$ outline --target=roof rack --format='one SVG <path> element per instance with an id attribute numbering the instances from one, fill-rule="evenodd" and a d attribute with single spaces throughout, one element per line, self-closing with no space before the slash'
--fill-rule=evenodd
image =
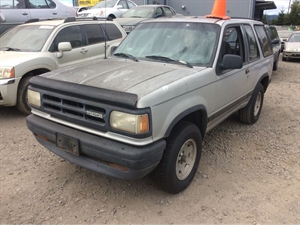
<path id="1" fill-rule="evenodd" d="M 30 19 L 24 22 L 25 23 L 30 23 L 42 21 L 47 21 L 58 20 L 62 20 L 65 18 L 49 18 L 41 19 L 37 18 L 33 18 L 31 19 Z"/>
<path id="2" fill-rule="evenodd" d="M 111 21 L 113 20 L 109 17 L 106 18 L 102 17 L 97 17 L 93 16 L 95 17 L 69 17 L 65 19 L 64 23 L 79 21 L 91 21 L 93 20 L 96 21 L 94 20 L 99 21 Z"/>

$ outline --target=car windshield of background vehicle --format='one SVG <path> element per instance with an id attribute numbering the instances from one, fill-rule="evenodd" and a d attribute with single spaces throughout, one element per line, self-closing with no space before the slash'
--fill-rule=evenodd
<path id="1" fill-rule="evenodd" d="M 288 41 L 289 42 L 300 42 L 300 33 L 296 33 L 298 34 L 295 33 L 293 34 L 292 34 Z"/>
<path id="2" fill-rule="evenodd" d="M 55 26 L 54 26 L 29 25 L 31 26 L 18 26 L 10 30 L 0 37 L 1 49 L 9 48 L 18 49 L 23 52 L 37 52 L 41 51 L 41 50 Z"/>
<path id="3" fill-rule="evenodd" d="M 168 58 L 183 61 L 194 66 L 210 66 L 214 55 L 215 48 L 217 44 L 220 30 L 219 26 L 215 24 L 197 23 L 190 23 L 184 22 L 180 23 L 172 22 L 164 22 L 160 23 L 149 23 L 141 24 L 135 29 L 132 32 L 121 44 L 117 49 L 115 53 L 122 53 L 131 55 L 137 58 L 143 58 L 149 60 L 153 60 L 154 56 L 160 56 L 161 59 Z"/>

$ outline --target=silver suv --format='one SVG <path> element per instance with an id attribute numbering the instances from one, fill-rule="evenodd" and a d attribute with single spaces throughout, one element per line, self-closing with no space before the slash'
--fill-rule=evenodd
<path id="1" fill-rule="evenodd" d="M 0 37 L 0 53 L 1 57 L 0 66 L 0 106 L 16 106 L 21 111 L 27 114 L 30 114 L 30 108 L 27 103 L 27 88 L 30 78 L 59 68 L 65 67 L 99 58 L 105 58 L 110 55 L 111 47 L 116 46 L 125 38 L 126 33 L 119 24 L 112 21 L 87 19 L 83 20 L 75 19 L 74 17 L 63 20 L 54 20 L 23 24 L 13 28 Z"/>
<path id="2" fill-rule="evenodd" d="M 56 154 L 76 164 L 107 175 L 125 179 L 135 179 L 140 178 L 152 172 L 156 182 L 168 193 L 177 193 L 185 189 L 191 182 L 198 168 L 202 147 L 202 141 L 206 133 L 235 112 L 239 113 L 240 121 L 251 125 L 257 121 L 261 113 L 265 92 L 271 80 L 273 61 L 272 46 L 262 23 L 255 20 L 219 18 L 177 18 L 149 20 L 138 25 L 124 40 L 116 50 L 113 57 L 103 60 L 92 61 L 70 68 L 48 73 L 31 79 L 28 94 L 29 101 L 33 114 L 27 117 L 27 125 L 41 144 Z"/>

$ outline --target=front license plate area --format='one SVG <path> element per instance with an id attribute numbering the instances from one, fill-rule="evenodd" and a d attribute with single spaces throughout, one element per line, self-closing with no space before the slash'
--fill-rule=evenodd
<path id="1" fill-rule="evenodd" d="M 56 137 L 56 141 L 57 147 L 58 147 L 67 152 L 68 152 L 77 156 L 79 156 L 79 140 L 62 134 L 57 133 Z"/>

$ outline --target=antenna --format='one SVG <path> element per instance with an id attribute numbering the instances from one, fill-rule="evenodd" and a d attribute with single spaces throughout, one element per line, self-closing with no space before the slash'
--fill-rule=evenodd
<path id="1" fill-rule="evenodd" d="M 226 16 L 226 0 L 215 0 L 213 8 L 211 15 L 206 15 L 206 18 L 214 18 L 226 20 L 230 19 L 230 17 Z"/>
<path id="2" fill-rule="evenodd" d="M 107 59 L 107 53 L 106 55 L 107 45 L 107 34 L 106 23 L 107 19 L 106 17 L 104 26 L 105 32 L 105 47 L 104 45 L 105 48 L 104 59 Z M 105 14 L 105 18 L 106 16 L 106 0 L 104 0 L 105 2 L 105 13 L 104 11 Z"/>

